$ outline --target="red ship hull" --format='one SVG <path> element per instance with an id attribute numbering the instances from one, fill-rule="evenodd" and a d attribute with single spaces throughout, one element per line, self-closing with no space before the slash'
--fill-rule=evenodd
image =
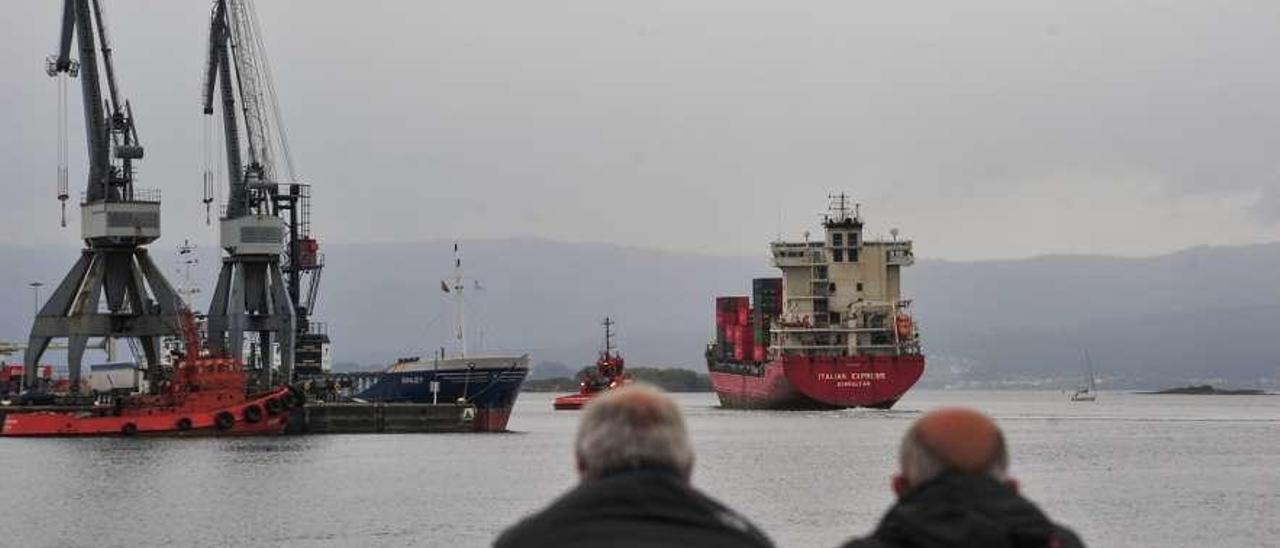
<path id="1" fill-rule="evenodd" d="M 0 431 L 0 435 L 8 437 L 151 435 L 258 435 L 283 433 L 288 421 L 287 404 L 291 396 L 289 388 L 282 388 L 222 406 L 211 406 L 201 402 L 192 402 L 182 405 L 156 406 L 134 409 L 125 409 L 117 413 L 109 410 L 11 412 L 5 415 Z"/>
<path id="2" fill-rule="evenodd" d="M 558 397 L 553 401 L 553 408 L 556 410 L 573 410 L 580 409 L 593 399 L 597 393 L 586 393 L 572 394 Z"/>
<path id="3" fill-rule="evenodd" d="M 791 356 L 764 363 L 709 363 L 711 381 L 723 407 L 753 409 L 834 409 L 855 407 L 890 408 L 918 381 L 924 371 L 925 361 L 921 355 L 895 356 L 817 357 Z"/>
<path id="4" fill-rule="evenodd" d="M 474 430 L 478 432 L 506 432 L 511 412 L 510 408 L 482 408 L 477 410 L 474 422 Z"/>

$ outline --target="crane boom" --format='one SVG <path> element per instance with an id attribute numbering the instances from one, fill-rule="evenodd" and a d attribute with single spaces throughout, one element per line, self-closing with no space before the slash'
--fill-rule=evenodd
<path id="1" fill-rule="evenodd" d="M 225 138 L 225 154 L 231 189 L 227 215 L 231 217 L 238 217 L 247 211 L 248 205 L 240 150 L 241 146 L 235 103 L 235 90 L 232 83 L 232 70 L 229 53 L 230 31 L 226 23 L 227 2 L 218 0 L 215 5 L 210 25 L 210 38 L 204 86 L 204 114 L 211 116 L 214 112 L 215 95 L 215 86 L 220 90 Z"/>

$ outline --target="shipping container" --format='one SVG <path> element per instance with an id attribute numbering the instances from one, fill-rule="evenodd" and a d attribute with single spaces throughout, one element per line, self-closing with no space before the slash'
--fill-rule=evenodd
<path id="1" fill-rule="evenodd" d="M 754 331 L 751 325 L 743 325 L 737 327 L 737 339 L 735 342 L 741 346 L 748 347 L 748 348 L 755 345 Z"/>
<path id="2" fill-rule="evenodd" d="M 754 302 L 755 308 L 761 310 L 768 315 L 777 315 L 781 313 L 782 303 L 782 278 L 755 278 L 752 283 L 752 297 Z"/>
<path id="3" fill-rule="evenodd" d="M 716 297 L 716 307 L 717 311 L 725 313 L 736 314 L 739 309 L 749 308 L 749 303 L 750 297 L 746 296 L 730 296 L 726 297 Z"/>

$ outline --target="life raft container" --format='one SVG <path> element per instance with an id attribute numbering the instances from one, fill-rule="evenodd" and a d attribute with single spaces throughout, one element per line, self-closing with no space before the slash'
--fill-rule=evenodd
<path id="1" fill-rule="evenodd" d="M 908 315 L 902 314 L 897 316 L 895 322 L 896 332 L 899 339 L 911 339 L 914 333 L 914 327 L 912 318 Z"/>

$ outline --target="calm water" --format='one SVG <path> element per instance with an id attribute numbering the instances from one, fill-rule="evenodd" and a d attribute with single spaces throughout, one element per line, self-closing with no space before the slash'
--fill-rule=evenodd
<path id="1" fill-rule="evenodd" d="M 950 404 L 974 405 L 996 416 L 1006 429 L 1023 489 L 1055 518 L 1074 526 L 1092 546 L 1275 546 L 1280 527 L 1280 397 L 1145 396 L 1104 393 L 1099 403 L 1070 403 L 1058 392 L 963 392 L 919 390 L 911 393 L 894 411 L 754 412 L 720 410 L 711 394 L 682 395 L 698 456 L 694 483 L 751 517 L 784 547 L 830 546 L 871 529 L 891 498 L 888 488 L 897 440 L 919 411 Z M 511 422 L 514 434 L 466 435 L 335 436 L 302 438 L 159 440 L 146 439 L 0 440 L 0 517 L 0 546 L 485 546 L 500 529 L 551 500 L 574 482 L 569 442 L 576 422 L 575 412 L 551 412 L 549 394 L 523 394 Z"/>

